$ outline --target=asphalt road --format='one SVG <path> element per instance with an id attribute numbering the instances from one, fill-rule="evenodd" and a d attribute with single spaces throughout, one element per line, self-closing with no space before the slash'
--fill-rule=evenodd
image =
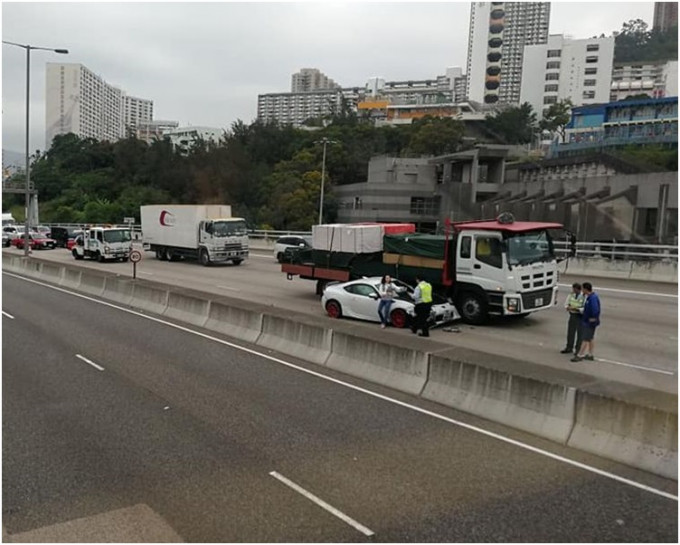
<path id="1" fill-rule="evenodd" d="M 560 305 L 522 320 L 498 320 L 481 328 L 458 323 L 459 333 L 434 330 L 431 337 L 438 341 L 513 357 L 556 368 L 569 368 L 588 373 L 599 379 L 619 381 L 671 393 L 678 392 L 678 310 L 677 285 L 614 280 L 592 279 L 594 287 L 600 294 L 603 307 L 602 324 L 597 333 L 596 344 L 597 362 L 570 363 L 568 357 L 558 353 L 565 345 L 567 318 L 562 303 L 573 280 L 587 280 L 565 276 L 560 279 Z M 227 265 L 204 268 L 193 262 L 160 262 L 148 251 L 136 270 L 139 277 L 172 285 L 187 286 L 204 291 L 252 300 L 315 315 L 325 314 L 314 291 L 314 282 L 298 279 L 288 281 L 270 252 L 255 251 L 245 263 L 238 267 Z M 86 260 L 77 262 L 80 266 L 132 276 L 132 265 L 120 263 L 101 264 Z M 62 249 L 35 253 L 38 257 L 64 263 L 75 263 L 69 253 Z M 367 323 L 366 327 L 378 330 L 378 324 Z M 389 334 L 410 334 L 404 330 Z"/>
<path id="2" fill-rule="evenodd" d="M 138 315 L 3 274 L 3 529 L 11 541 L 360 542 L 540 541 L 545 542 L 677 542 L 677 484 L 361 381 L 322 371 L 347 381 L 344 385 L 304 371 L 318 368 L 291 360 L 299 369 Z M 505 436 L 563 455 L 560 460 L 503 440 Z M 592 471 L 594 466 L 637 482 L 636 486 Z M 449 420 L 480 426 L 499 436 L 489 436 Z M 589 464 L 584 468 L 569 463 L 570 459 Z M 305 493 L 325 503 L 323 508 Z"/>

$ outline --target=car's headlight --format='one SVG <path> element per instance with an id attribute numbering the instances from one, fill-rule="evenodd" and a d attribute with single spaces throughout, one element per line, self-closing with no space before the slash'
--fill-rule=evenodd
<path id="1" fill-rule="evenodd" d="M 508 311 L 513 312 L 518 312 L 519 310 L 519 298 L 515 297 L 509 297 L 506 301 L 506 307 Z"/>

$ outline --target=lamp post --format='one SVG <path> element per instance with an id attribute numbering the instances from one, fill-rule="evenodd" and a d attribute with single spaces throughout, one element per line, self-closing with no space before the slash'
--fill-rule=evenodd
<path id="1" fill-rule="evenodd" d="M 68 50 L 39 47 L 6 41 L 1 43 L 22 48 L 26 50 L 26 123 L 25 146 L 25 221 L 24 244 L 24 255 L 28 257 L 30 248 L 29 237 L 30 187 L 29 189 L 30 177 L 30 161 L 29 154 L 30 146 L 29 142 L 30 112 L 30 54 L 32 50 L 41 50 L 50 51 L 61 54 L 68 54 Z"/>
<path id="2" fill-rule="evenodd" d="M 337 142 L 324 137 L 320 140 L 315 142 L 315 144 L 323 144 L 322 172 L 320 193 L 319 214 L 319 218 L 318 222 L 320 226 L 323 222 L 323 205 L 324 197 L 325 175 L 326 148 L 328 144 L 336 144 Z"/>

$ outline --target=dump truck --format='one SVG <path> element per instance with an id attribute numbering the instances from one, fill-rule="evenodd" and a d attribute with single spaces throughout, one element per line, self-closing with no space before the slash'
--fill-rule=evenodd
<path id="1" fill-rule="evenodd" d="M 157 259 L 172 261 L 183 259 L 197 259 L 204 267 L 214 263 L 231 262 L 235 265 L 239 265 L 249 256 L 249 241 L 245 219 L 231 216 L 231 205 L 148 205 L 141 207 L 141 224 L 144 249 L 154 251 Z"/>
<path id="2" fill-rule="evenodd" d="M 416 275 L 431 283 L 435 292 L 453 302 L 465 322 L 479 324 L 485 322 L 490 315 L 523 316 L 550 308 L 557 303 L 558 271 L 551 230 L 563 230 L 563 225 L 558 223 L 517 221 L 507 212 L 492 220 L 446 223 L 445 233 L 441 235 L 410 233 L 383 233 L 380 248 L 376 247 L 375 236 L 369 236 L 370 244 L 355 251 L 338 251 L 335 239 L 332 246 L 316 244 L 311 250 L 292 251 L 280 267 L 290 280 L 296 277 L 316 281 L 317 294 L 322 294 L 327 282 L 343 282 L 359 278 L 388 274 L 409 284 L 414 284 Z M 343 230 L 356 230 L 360 225 L 335 226 L 333 238 L 343 238 Z M 320 226 L 316 226 L 312 233 L 319 231 Z"/>

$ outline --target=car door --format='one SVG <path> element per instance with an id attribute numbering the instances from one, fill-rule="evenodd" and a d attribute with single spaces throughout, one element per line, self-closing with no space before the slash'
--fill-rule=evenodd
<path id="1" fill-rule="evenodd" d="M 365 283 L 358 283 L 345 287 L 349 301 L 348 308 L 352 316 L 356 318 L 374 321 L 380 320 L 377 313 L 379 296 L 377 291 L 372 285 Z"/>

